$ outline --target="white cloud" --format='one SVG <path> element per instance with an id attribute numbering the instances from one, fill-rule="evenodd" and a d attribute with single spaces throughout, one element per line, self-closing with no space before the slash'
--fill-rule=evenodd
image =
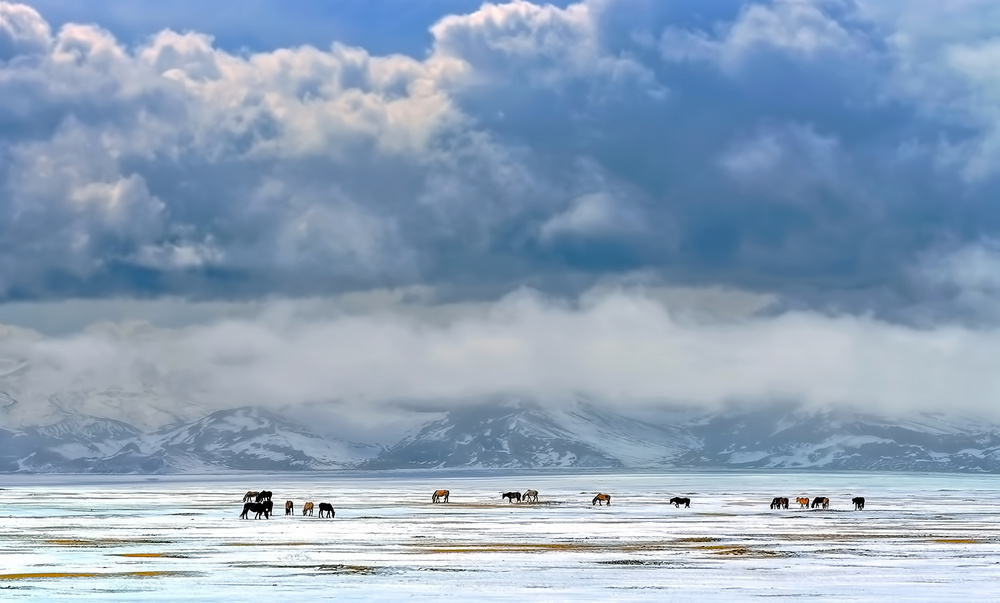
<path id="1" fill-rule="evenodd" d="M 727 175 L 743 187 L 765 193 L 773 200 L 805 205 L 811 196 L 815 196 L 817 189 L 838 188 L 848 184 L 850 171 L 849 162 L 837 139 L 817 133 L 812 127 L 799 124 L 784 124 L 762 128 L 751 137 L 734 142 L 720 157 L 719 162 Z"/>
<path id="2" fill-rule="evenodd" d="M 749 3 L 741 10 L 737 19 L 730 23 L 720 24 L 713 33 L 697 32 L 671 27 L 665 30 L 660 42 L 661 53 L 669 60 L 712 60 L 728 70 L 737 70 L 753 53 L 763 50 L 773 50 L 795 58 L 812 59 L 825 55 L 848 55 L 865 53 L 867 44 L 865 40 L 845 27 L 828 13 L 828 7 L 841 7 L 843 3 L 832 0 L 776 0 L 766 3 Z"/>
<path id="3" fill-rule="evenodd" d="M 885 50 L 882 63 L 888 68 L 882 89 L 885 99 L 906 102 L 923 114 L 954 127 L 972 130 L 972 135 L 956 136 L 952 133 L 942 134 L 938 151 L 941 163 L 961 169 L 966 179 L 975 182 L 995 175 L 1000 146 L 1000 81 L 991 67 L 999 62 L 995 23 L 1000 17 L 1000 5 L 990 0 L 957 0 L 953 2 L 910 2 L 895 0 L 857 0 L 857 15 L 880 33 Z"/>
<path id="4" fill-rule="evenodd" d="M 583 195 L 573 200 L 569 208 L 546 221 L 540 229 L 540 238 L 544 241 L 549 241 L 562 235 L 575 235 L 583 237 L 622 234 L 637 231 L 643 227 L 640 213 L 624 199 L 616 198 L 607 192 L 597 192 Z"/>
<path id="5" fill-rule="evenodd" d="M 12 4 L 4 2 L 0 4 L 0 61 L 8 60 L 18 55 L 41 53 L 45 52 L 51 41 L 51 30 L 47 22 L 31 7 L 21 4 Z"/>
<path id="6" fill-rule="evenodd" d="M 431 29 L 434 39 L 434 54 L 469 66 L 464 77 L 456 83 L 463 86 L 484 86 L 491 89 L 509 86 L 512 81 L 523 82 L 528 86 L 562 92 L 571 81 L 587 82 L 594 100 L 600 100 L 603 95 L 619 93 L 631 84 L 652 97 L 662 98 L 667 90 L 657 81 L 652 71 L 625 53 L 614 53 L 602 47 L 599 31 L 599 12 L 586 3 L 578 3 L 562 8 L 549 4 L 540 5 L 523 0 L 515 0 L 505 4 L 484 3 L 474 14 L 446 16 Z"/>

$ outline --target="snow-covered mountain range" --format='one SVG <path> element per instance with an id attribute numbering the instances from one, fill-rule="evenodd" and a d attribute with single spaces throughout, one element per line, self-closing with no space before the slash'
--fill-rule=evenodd
<path id="1" fill-rule="evenodd" d="M 0 398 L 0 472 L 70 472 L 145 473 L 250 470 L 398 469 L 403 468 L 504 468 L 599 467 L 632 468 L 897 470 L 1000 472 L 1000 426 L 925 414 L 898 421 L 874 415 L 778 406 L 701 414 L 662 411 L 635 415 L 585 402 L 555 406 L 509 401 L 428 413 L 424 424 L 392 442 L 350 442 L 263 409 L 245 408 L 217 411 L 192 421 L 181 421 L 156 429 L 143 429 L 118 419 L 61 412 L 36 425 L 17 424 L 3 409 L 18 406 L 12 397 Z"/>

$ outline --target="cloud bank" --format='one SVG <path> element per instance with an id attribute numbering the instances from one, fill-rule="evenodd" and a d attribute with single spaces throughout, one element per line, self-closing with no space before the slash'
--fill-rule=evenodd
<path id="1" fill-rule="evenodd" d="M 657 406 L 711 408 L 730 403 L 802 402 L 814 406 L 851 407 L 895 413 L 947 409 L 950 413 L 989 414 L 1000 391 L 1000 378 L 990 368 L 1000 348 L 1000 333 L 959 327 L 917 330 L 867 317 L 825 315 L 792 311 L 769 317 L 758 312 L 768 300 L 742 298 L 735 292 L 717 291 L 716 306 L 732 310 L 730 316 L 698 314 L 704 303 L 688 305 L 677 292 L 622 288 L 593 291 L 570 305 L 530 291 L 518 292 L 492 303 L 449 306 L 428 306 L 387 296 L 382 309 L 359 312 L 322 302 L 312 308 L 300 303 L 274 303 L 244 317 L 168 329 L 137 322 L 99 323 L 82 332 L 60 337 L 44 337 L 28 329 L 8 329 L 0 339 L 0 355 L 7 360 L 7 385 L 31 395 L 22 401 L 45 405 L 44 397 L 72 391 L 101 400 L 113 395 L 176 400 L 189 406 L 167 404 L 179 414 L 254 404 L 273 407 L 331 403 L 350 416 L 376 416 L 395 406 L 429 409 L 481 403 L 506 397 L 552 402 L 584 399 L 626 408 Z M 128 414 L 144 416 L 145 409 L 125 409 Z"/>

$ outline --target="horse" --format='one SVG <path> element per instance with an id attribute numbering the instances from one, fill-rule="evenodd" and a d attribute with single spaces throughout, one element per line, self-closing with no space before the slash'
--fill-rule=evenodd
<path id="1" fill-rule="evenodd" d="M 855 510 L 863 510 L 865 505 L 865 497 L 852 497 L 852 502 L 855 506 Z"/>
<path id="2" fill-rule="evenodd" d="M 447 503 L 448 501 L 450 492 L 447 490 L 436 490 L 432 496 L 432 503 L 442 502 Z"/>
<path id="3" fill-rule="evenodd" d="M 312 516 L 313 514 L 314 506 L 313 502 L 305 502 L 302 508 L 302 516 L 308 515 Z"/>
<path id="4" fill-rule="evenodd" d="M 255 500 L 259 492 L 255 491 L 249 491 L 244 495 L 243 500 L 244 503 L 249 502 Z"/>
<path id="5" fill-rule="evenodd" d="M 520 502 L 522 497 L 521 493 L 516 491 L 510 492 L 502 493 L 501 498 L 502 499 L 506 498 L 510 504 L 516 501 Z"/>
<path id="6" fill-rule="evenodd" d="M 670 498 L 669 503 L 674 504 L 677 509 L 683 504 L 686 508 L 690 508 L 690 498 L 675 497 L 671 499 Z"/>
<path id="7" fill-rule="evenodd" d="M 603 493 L 599 493 L 594 497 L 592 501 L 592 505 L 598 505 L 603 506 L 605 502 L 609 507 L 611 503 L 611 496 Z"/>
<path id="8" fill-rule="evenodd" d="M 293 501 L 289 500 L 285 502 L 285 515 L 293 515 L 294 513 L 294 506 Z"/>
<path id="9" fill-rule="evenodd" d="M 256 502 L 260 503 L 266 500 L 271 500 L 272 496 L 272 491 L 260 491 L 256 496 Z"/>
<path id="10" fill-rule="evenodd" d="M 527 502 L 538 503 L 538 491 L 531 489 L 525 491 L 522 495 L 522 501 Z"/>
<path id="11" fill-rule="evenodd" d="M 808 498 L 804 497 L 799 497 L 795 500 L 800 504 L 800 508 L 806 508 L 810 504 L 810 500 Z"/>
<path id="12" fill-rule="evenodd" d="M 782 508 L 787 509 L 789 506 L 789 499 L 784 497 L 776 497 L 772 499 L 770 507 L 772 509 L 780 509 Z"/>
<path id="13" fill-rule="evenodd" d="M 269 519 L 272 506 L 269 500 L 268 502 L 258 503 L 250 502 L 244 503 L 244 507 L 240 517 L 242 519 L 248 519 L 248 513 L 252 510 L 255 514 L 255 519 L 260 519 L 261 515 L 263 515 L 265 519 Z"/>
<path id="14" fill-rule="evenodd" d="M 823 509 L 829 509 L 829 498 L 825 497 L 816 497 L 812 502 L 811 508 L 815 508 L 821 505 Z"/>
<path id="15" fill-rule="evenodd" d="M 330 503 L 322 502 L 319 505 L 319 517 L 321 518 L 325 517 L 332 518 L 336 515 L 333 507 Z"/>

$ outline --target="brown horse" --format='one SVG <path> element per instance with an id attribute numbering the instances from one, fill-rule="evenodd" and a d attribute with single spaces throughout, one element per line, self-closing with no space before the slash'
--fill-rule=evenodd
<path id="1" fill-rule="evenodd" d="M 285 515 L 293 515 L 294 513 L 294 506 L 293 501 L 289 500 L 285 502 Z"/>
<path id="2" fill-rule="evenodd" d="M 443 490 L 437 490 L 433 493 L 432 498 L 432 503 L 442 502 L 447 503 L 449 499 L 450 491 L 441 489 Z"/>
<path id="3" fill-rule="evenodd" d="M 322 501 L 319 505 L 319 517 L 322 518 L 324 517 L 333 518 L 335 514 L 334 507 L 330 504 Z"/>
<path id="4" fill-rule="evenodd" d="M 592 505 L 598 505 L 603 506 L 605 502 L 609 507 L 611 503 L 611 496 L 603 493 L 599 493 L 594 497 L 592 501 Z"/>
<path id="5" fill-rule="evenodd" d="M 809 506 L 810 502 L 809 498 L 805 497 L 799 497 L 795 500 L 800 504 L 800 508 L 805 508 Z"/>
<path id="6" fill-rule="evenodd" d="M 529 489 L 524 492 L 521 499 L 525 502 L 538 503 L 538 494 L 537 490 Z"/>
<path id="7" fill-rule="evenodd" d="M 776 497 L 772 499 L 770 507 L 772 509 L 787 509 L 789 506 L 789 499 L 784 497 Z"/>
<path id="8" fill-rule="evenodd" d="M 312 516 L 313 514 L 314 506 L 313 502 L 305 502 L 302 508 L 302 516 L 308 515 Z"/>
<path id="9" fill-rule="evenodd" d="M 245 503 L 247 502 L 254 501 L 258 495 L 258 491 L 248 491 L 243 498 L 243 502 Z"/>

